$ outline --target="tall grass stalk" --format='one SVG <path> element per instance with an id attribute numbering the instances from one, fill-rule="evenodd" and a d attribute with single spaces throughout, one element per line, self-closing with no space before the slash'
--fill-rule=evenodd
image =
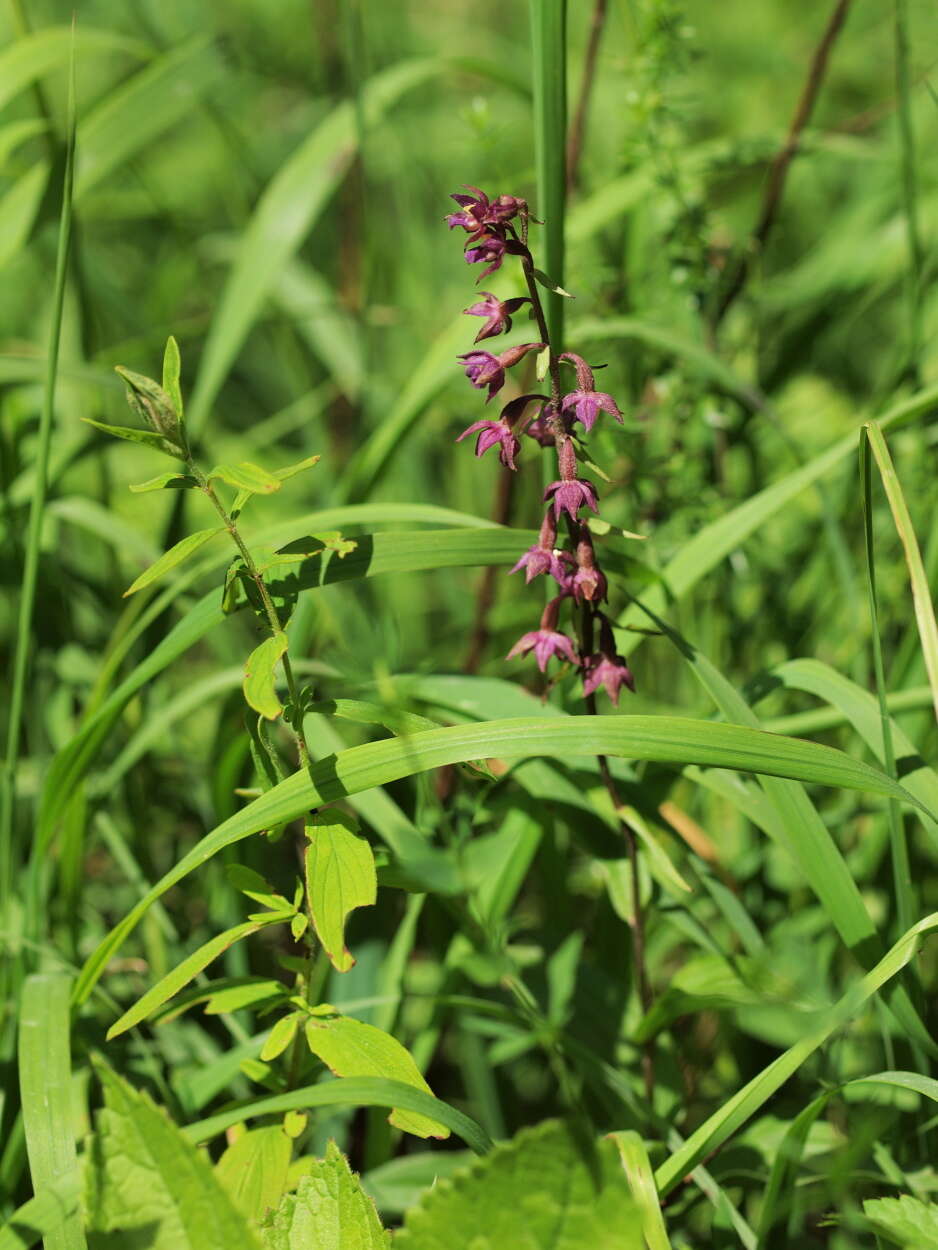
<path id="1" fill-rule="evenodd" d="M 74 53 L 70 68 L 67 112 L 65 161 L 47 359 L 23 571 L 21 582 L 3 777 L 0 789 L 0 915 L 7 914 L 17 853 L 14 825 L 15 788 L 27 677 L 31 648 L 42 530 L 46 506 L 48 472 L 55 405 L 57 373 L 72 219 L 72 198 L 76 123 Z"/>
<path id="2" fill-rule="evenodd" d="M 537 174 L 536 213 L 544 221 L 543 248 L 547 271 L 557 285 L 564 285 L 564 234 L 566 191 L 567 99 L 566 68 L 566 0 L 531 0 L 531 21 L 535 154 Z M 551 342 L 563 343 L 563 296 L 547 291 L 545 301 L 546 318 Z"/>

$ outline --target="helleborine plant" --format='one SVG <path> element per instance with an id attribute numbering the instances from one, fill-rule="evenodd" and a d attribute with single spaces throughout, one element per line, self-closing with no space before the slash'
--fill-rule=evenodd
<path id="1" fill-rule="evenodd" d="M 283 958 L 296 975 L 295 993 L 271 980 L 260 993 L 252 989 L 251 1006 L 278 1014 L 253 1072 L 260 1079 L 268 1078 L 277 1059 L 288 1053 L 290 1085 L 298 1080 L 306 1052 L 341 1077 L 378 1077 L 402 1082 L 429 1094 L 430 1089 L 406 1048 L 388 1033 L 315 1001 L 330 966 L 346 973 L 356 962 L 345 945 L 345 925 L 352 910 L 375 903 L 377 882 L 372 848 L 348 813 L 332 808 L 308 814 L 305 822 L 304 874 L 290 899 L 278 893 L 262 876 L 241 864 L 229 867 L 232 884 L 262 910 L 250 912 L 243 922 L 215 936 L 169 972 L 120 1017 L 107 1033 L 110 1039 L 167 1008 L 167 1004 L 233 944 L 272 926 L 285 925 L 304 956 Z M 162 383 L 122 367 L 116 370 L 125 382 L 129 406 L 142 425 L 121 428 L 90 420 L 91 425 L 112 436 L 143 444 L 180 462 L 181 467 L 130 488 L 137 491 L 194 489 L 204 497 L 219 523 L 185 536 L 136 579 L 124 594 L 135 594 L 182 565 L 206 544 L 225 535 L 236 549 L 221 591 L 226 613 L 248 604 L 264 636 L 246 660 L 242 692 L 250 710 L 248 727 L 257 774 L 265 791 L 284 777 L 284 768 L 268 730 L 281 716 L 289 729 L 298 765 L 307 769 L 312 761 L 303 720 L 314 701 L 312 688 L 300 684 L 291 659 L 288 626 L 302 577 L 302 566 L 330 549 L 341 557 L 356 546 L 336 533 L 312 536 L 276 551 L 249 549 L 238 523 L 251 499 L 278 492 L 285 481 L 317 464 L 318 455 L 273 471 L 249 462 L 217 464 L 207 472 L 196 463 L 187 435 L 181 387 L 181 362 L 177 342 L 170 336 L 164 354 Z M 390 1123 L 417 1136 L 448 1137 L 450 1129 L 426 1115 L 392 1108 Z M 286 688 L 286 702 L 280 700 L 280 685 Z M 215 1005 L 215 996 L 209 995 L 207 1010 Z"/>

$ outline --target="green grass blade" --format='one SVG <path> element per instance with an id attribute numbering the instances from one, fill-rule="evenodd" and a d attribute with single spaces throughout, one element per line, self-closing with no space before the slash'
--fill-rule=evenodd
<path id="1" fill-rule="evenodd" d="M 448 727 L 349 748 L 291 776 L 213 830 L 156 883 L 143 900 L 119 923 L 86 962 L 76 989 L 76 1000 L 84 1002 L 109 960 L 155 899 L 223 848 L 265 828 L 281 825 L 314 807 L 438 767 L 490 757 L 512 759 L 543 755 L 561 758 L 604 755 L 677 764 L 695 763 L 738 769 L 897 797 L 919 806 L 891 777 L 826 746 L 780 737 L 746 727 L 661 716 L 577 717 L 511 719 Z"/>
<path id="2" fill-rule="evenodd" d="M 543 251 L 534 243 L 538 260 L 543 257 L 541 265 L 557 285 L 564 286 L 564 246 L 566 182 L 567 102 L 566 67 L 566 0 L 530 0 L 534 111 L 535 156 L 537 172 L 537 201 L 534 207 L 535 216 L 543 221 L 544 242 Z M 543 295 L 549 333 L 557 351 L 563 342 L 564 298 L 556 293 L 546 291 Z"/>
<path id="3" fill-rule="evenodd" d="M 785 1052 L 730 1099 L 696 1131 L 688 1139 L 655 1173 L 659 1194 L 666 1195 L 701 1161 L 724 1142 L 778 1091 L 781 1087 L 834 1032 L 856 1015 L 866 1002 L 905 967 L 915 952 L 920 938 L 938 927 L 938 912 L 923 919 L 901 938 L 881 961 L 841 998 L 830 1011 L 825 1022 Z"/>
<path id="4" fill-rule="evenodd" d="M 647 1250 L 672 1250 L 662 1214 L 654 1178 L 645 1146 L 638 1134 L 634 1131 L 624 1132 L 615 1132 L 609 1135 L 617 1148 L 634 1198 L 641 1214 L 642 1228 Z"/>
<path id="5" fill-rule="evenodd" d="M 8 1222 L 0 1230 L 0 1250 L 27 1250 L 45 1237 L 47 1248 L 55 1244 L 52 1239 L 78 1213 L 81 1185 L 77 1170 L 30 1199 L 15 1211 Z"/>
<path id="6" fill-rule="evenodd" d="M 189 405 L 189 426 L 194 435 L 199 432 L 236 357 L 281 274 L 340 183 L 354 158 L 357 145 L 354 108 L 346 101 L 331 112 L 276 174 L 264 191 L 241 241 L 207 339 L 196 385 Z M 399 63 L 376 75 L 364 88 L 364 115 L 368 124 L 373 126 L 400 96 L 445 69 L 442 60 L 420 59 Z"/>
<path id="7" fill-rule="evenodd" d="M 0 916 L 6 916 L 14 869 L 18 854 L 14 832 L 14 810 L 16 778 L 28 666 L 32 647 L 32 628 L 36 596 L 42 527 L 46 507 L 47 481 L 55 408 L 58 361 L 67 275 L 67 264 L 71 233 L 75 129 L 74 59 L 69 94 L 66 148 L 49 337 L 32 494 L 26 539 L 25 556 L 19 599 L 15 649 L 12 674 L 4 772 L 0 785 Z"/>
<path id="8" fill-rule="evenodd" d="M 85 63 L 86 59 L 96 55 L 110 55 L 116 52 L 123 52 L 140 59 L 148 58 L 149 52 L 145 43 L 108 31 L 62 25 L 51 26 L 13 42 L 0 53 L 0 109 L 4 108 L 17 94 L 53 71 L 68 65 L 74 47 L 74 55 Z"/>
<path id="9" fill-rule="evenodd" d="M 21 994 L 18 1050 L 21 1103 L 33 1191 L 38 1195 L 78 1174 L 78 1161 L 73 1128 L 70 1047 L 70 977 L 56 974 L 35 974 L 25 980 Z M 45 1250 L 84 1250 L 85 1242 L 80 1220 L 76 1215 L 68 1215 L 57 1229 L 45 1233 Z"/>
<path id="10" fill-rule="evenodd" d="M 903 547 L 911 583 L 915 615 L 937 718 L 938 716 L 938 627 L 921 554 L 905 500 L 882 430 L 883 422 L 867 424 L 864 429 L 879 470 L 898 534 Z"/>
<path id="11" fill-rule="evenodd" d="M 448 1104 L 405 1082 L 374 1077 L 351 1077 L 331 1080 L 309 1087 L 266 1098 L 222 1112 L 184 1128 L 182 1133 L 195 1145 L 207 1142 L 234 1124 L 250 1117 L 323 1107 L 366 1106 L 396 1108 L 427 1116 L 443 1124 L 460 1137 L 476 1154 L 483 1155 L 492 1148 L 492 1142 L 483 1129 L 469 1117 Z"/>

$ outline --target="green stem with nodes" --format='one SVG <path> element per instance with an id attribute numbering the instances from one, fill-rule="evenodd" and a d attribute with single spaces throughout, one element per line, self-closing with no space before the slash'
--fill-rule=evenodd
<path id="1" fill-rule="evenodd" d="M 246 568 L 258 591 L 273 636 L 283 632 L 283 626 L 264 579 L 241 535 L 235 518 L 224 506 L 211 483 L 194 463 L 190 453 L 187 457 L 188 468 L 197 481 L 202 492 L 214 507 L 238 550 Z M 282 664 L 293 711 L 291 726 L 296 743 L 300 765 L 304 770 L 309 768 L 311 760 L 303 724 L 299 692 L 288 654 L 282 656 Z"/>

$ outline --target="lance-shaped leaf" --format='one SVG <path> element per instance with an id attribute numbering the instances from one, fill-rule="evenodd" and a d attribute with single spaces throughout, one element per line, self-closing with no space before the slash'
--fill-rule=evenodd
<path id="1" fill-rule="evenodd" d="M 164 350 L 162 381 L 163 389 L 169 397 L 173 405 L 178 420 L 182 422 L 184 413 L 180 382 L 181 372 L 181 359 L 177 342 L 173 336 L 169 336 Z"/>
<path id="2" fill-rule="evenodd" d="M 276 668 L 288 647 L 288 637 L 281 630 L 265 640 L 253 651 L 247 660 L 243 685 L 244 696 L 250 707 L 266 718 L 274 721 L 282 713 L 282 707 L 276 694 L 275 679 Z"/>
<path id="3" fill-rule="evenodd" d="M 135 427 L 114 426 L 89 418 L 81 418 L 84 422 L 105 433 L 124 440 L 147 445 L 175 458 L 179 458 L 181 450 L 172 444 L 161 434 L 154 430 L 146 430 Z"/>
<path id="4" fill-rule="evenodd" d="M 305 855 L 306 893 L 316 934 L 334 967 L 341 972 L 347 972 L 356 962 L 345 945 L 344 931 L 348 915 L 354 908 L 373 905 L 376 900 L 377 880 L 373 852 L 367 840 L 356 835 L 357 823 L 351 817 L 335 808 L 311 817 L 304 827 L 309 842 Z"/>
<path id="5" fill-rule="evenodd" d="M 198 531 L 181 540 L 166 552 L 136 579 L 124 593 L 125 598 L 153 583 L 168 572 L 180 565 L 214 537 L 224 532 L 224 527 L 214 527 L 214 528 Z"/>
<path id="6" fill-rule="evenodd" d="M 236 942 L 254 933 L 262 927 L 265 921 L 258 919 L 240 924 L 217 935 L 173 968 L 112 1025 L 107 1035 L 108 1041 L 144 1020 L 183 988 L 221 954 Z"/>
<path id="7" fill-rule="evenodd" d="M 273 493 L 280 489 L 281 479 L 258 465 L 246 461 L 232 464 L 226 463 L 216 465 L 208 475 L 209 480 L 219 479 L 236 488 L 249 493 Z"/>
<path id="8" fill-rule="evenodd" d="M 336 1014 L 332 1006 L 322 1005 L 306 1024 L 306 1037 L 311 1051 L 339 1077 L 375 1076 L 403 1082 L 427 1093 L 432 1093 L 410 1054 L 400 1042 L 382 1030 L 358 1020 Z M 447 1138 L 451 1131 L 442 1124 L 422 1114 L 395 1109 L 388 1118 L 392 1125 L 417 1136 Z"/>
<path id="9" fill-rule="evenodd" d="M 273 476 L 281 482 L 285 481 L 316 465 L 321 458 L 318 454 L 273 471 Z M 233 512 L 240 512 L 255 490 L 251 489 L 241 489 L 233 505 Z"/>
<path id="10" fill-rule="evenodd" d="M 314 1161 L 308 1174 L 302 1177 L 295 1193 L 284 1196 L 278 1211 L 263 1225 L 262 1234 L 265 1250 L 387 1250 L 390 1236 L 382 1227 L 373 1202 L 362 1190 L 358 1177 L 352 1173 L 346 1160 L 334 1141 L 329 1141 L 324 1159 Z"/>
<path id="11" fill-rule="evenodd" d="M 170 471 L 159 475 L 142 483 L 130 484 L 129 489 L 135 493 L 142 493 L 162 489 L 190 489 L 196 487 L 199 483 L 191 475 Z"/>

